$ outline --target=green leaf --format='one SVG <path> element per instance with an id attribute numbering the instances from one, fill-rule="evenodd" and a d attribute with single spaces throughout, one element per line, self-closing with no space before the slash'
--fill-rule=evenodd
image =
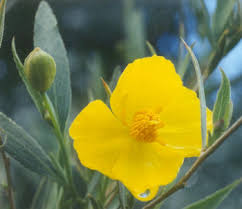
<path id="1" fill-rule="evenodd" d="M 45 178 L 43 178 L 40 182 L 36 192 L 32 201 L 30 209 L 56 209 L 60 208 L 60 202 L 63 191 L 57 184 Z"/>
<path id="2" fill-rule="evenodd" d="M 203 199 L 196 202 L 184 208 L 185 209 L 217 209 L 218 207 L 222 202 L 231 192 L 235 187 L 239 185 L 242 181 L 240 178 L 239 180 L 237 180 L 231 184 L 223 188 L 208 196 Z"/>
<path id="3" fill-rule="evenodd" d="M 122 183 L 120 182 L 118 182 L 119 188 L 119 196 L 120 204 L 122 209 L 127 209 L 127 200 L 126 189 Z"/>
<path id="4" fill-rule="evenodd" d="M 88 198 L 93 208 L 94 209 L 103 209 L 103 208 L 99 201 L 95 199 L 92 195 L 88 194 Z"/>
<path id="5" fill-rule="evenodd" d="M 203 18 L 201 18 L 203 22 L 199 25 L 202 25 L 203 29 L 204 27 L 205 35 L 207 35 L 208 39 L 210 42 L 211 44 L 212 40 L 211 33 L 210 20 L 210 16 L 208 10 L 204 1 L 204 0 L 199 1 L 201 2 L 202 10 L 201 9 L 202 15 Z"/>
<path id="6" fill-rule="evenodd" d="M 1 0 L 0 5 L 0 46 L 1 48 L 3 37 L 4 29 L 5 15 L 5 11 L 7 0 Z"/>
<path id="7" fill-rule="evenodd" d="M 89 103 L 90 102 L 96 100 L 94 98 L 94 94 L 91 88 L 88 88 L 87 91 L 87 95 Z"/>
<path id="8" fill-rule="evenodd" d="M 99 54 L 95 54 L 89 61 L 87 64 L 88 71 L 90 72 L 90 79 L 88 82 L 88 86 L 92 91 L 94 99 L 100 99 L 104 98 L 105 95 L 106 97 L 106 94 L 104 90 L 103 85 L 100 79 L 102 76 L 103 75 L 102 70 L 102 60 Z"/>
<path id="9" fill-rule="evenodd" d="M 121 74 L 121 68 L 122 67 L 119 66 L 115 67 L 115 68 L 113 72 L 111 80 L 109 84 L 111 91 L 113 91 L 116 86 L 118 81 Z"/>
<path id="10" fill-rule="evenodd" d="M 65 47 L 60 34 L 58 30 L 57 23 L 56 19 L 52 11 L 47 2 L 43 1 L 40 4 L 35 17 L 34 32 L 34 46 L 39 47 L 43 50 L 50 54 L 54 58 L 57 67 L 55 80 L 52 86 L 48 92 L 47 92 L 50 99 L 53 105 L 57 115 L 61 130 L 64 132 L 66 129 L 66 122 L 68 118 L 71 104 L 71 98 L 70 75 L 69 64 Z"/>
<path id="11" fill-rule="evenodd" d="M 52 165 L 48 156 L 35 139 L 30 136 L 26 131 L 5 115 L 0 112 L 0 127 L 2 134 L 6 134 L 7 138 L 6 142 L 3 148 L 8 154 L 25 167 L 41 175 L 46 175 L 54 177 L 56 176 L 56 172 Z"/>
<path id="12" fill-rule="evenodd" d="M 231 89 L 230 82 L 226 75 L 222 69 L 220 69 L 222 77 L 222 79 L 221 83 L 213 109 L 213 132 L 211 137 L 209 137 L 208 144 L 209 146 L 213 144 L 216 140 L 223 132 L 229 126 L 232 115 L 233 109 L 233 105 L 231 99 Z"/>
<path id="13" fill-rule="evenodd" d="M 209 13 L 206 5 L 204 1 L 204 0 L 193 1 L 191 0 L 190 2 L 193 9 L 194 9 L 196 17 L 197 23 L 197 29 L 201 37 L 203 38 L 207 37 L 210 43 L 212 42 L 211 35 L 211 26 L 210 22 L 211 22 Z"/>
<path id="14" fill-rule="evenodd" d="M 222 77 L 221 85 L 220 86 L 217 96 L 214 106 L 213 111 L 213 124 L 216 124 L 218 121 L 223 120 L 227 125 L 229 120 L 230 122 L 231 117 L 231 107 L 232 107 L 230 103 L 231 103 L 231 89 L 230 82 L 226 75 L 222 69 L 220 69 Z M 226 117 L 227 115 L 227 119 Z M 225 128 L 227 128 L 226 126 Z"/>
<path id="15" fill-rule="evenodd" d="M 189 53 L 192 59 L 193 64 L 195 69 L 199 90 L 200 107 L 201 117 L 201 121 L 202 139 L 202 147 L 205 148 L 206 144 L 207 127 L 206 122 L 206 102 L 204 90 L 203 79 L 200 68 L 199 64 L 191 48 L 187 45 L 185 41 L 181 38 L 181 39 Z"/>
<path id="16" fill-rule="evenodd" d="M 37 108 L 41 114 L 44 114 L 44 109 L 42 103 L 43 99 L 40 93 L 33 89 L 25 75 L 24 71 L 24 67 L 17 53 L 15 44 L 15 40 L 13 37 L 12 42 L 12 52 L 14 61 L 18 70 L 18 72 L 27 89 L 27 90 L 35 104 Z"/>
<path id="17" fill-rule="evenodd" d="M 124 20 L 124 29 L 126 38 L 125 49 L 128 62 L 130 62 L 137 58 L 140 58 L 145 56 L 145 48 L 146 50 L 145 42 L 146 38 L 144 37 L 146 36 L 145 31 L 143 20 L 144 20 L 142 12 L 134 7 L 134 0 L 125 0 L 123 1 L 124 7 L 123 12 L 125 13 L 123 14 Z"/>
<path id="18" fill-rule="evenodd" d="M 93 175 L 91 180 L 88 185 L 88 193 L 93 194 L 95 192 L 95 188 L 97 187 L 100 182 L 100 181 L 102 174 L 98 172 L 95 172 Z"/>
<path id="19" fill-rule="evenodd" d="M 231 99 L 230 101 L 227 108 L 226 107 L 226 111 L 224 115 L 224 127 L 227 128 L 229 127 L 231 121 L 233 110 L 233 104 Z"/>
<path id="20" fill-rule="evenodd" d="M 30 209 L 40 209 L 42 208 L 43 200 L 45 200 L 46 195 L 48 195 L 44 191 L 46 184 L 47 180 L 46 178 L 42 178 L 35 193 L 31 203 Z"/>
<path id="21" fill-rule="evenodd" d="M 217 0 L 217 4 L 215 12 L 213 15 L 212 20 L 212 25 L 213 37 L 215 41 L 218 38 L 225 28 L 231 14 L 235 5 L 236 0 Z"/>
<path id="22" fill-rule="evenodd" d="M 73 167 L 72 170 L 72 175 L 74 183 L 74 185 L 78 194 L 81 198 L 84 198 L 86 194 L 87 190 L 87 186 L 84 180 L 80 174 L 80 172 L 75 168 L 77 167 Z"/>
<path id="23" fill-rule="evenodd" d="M 181 62 L 179 62 L 178 66 L 177 71 L 183 81 L 183 79 L 185 74 L 187 70 L 190 63 L 190 61 L 191 57 L 189 53 L 187 53 L 184 58 Z M 195 41 L 191 46 L 190 48 L 191 48 L 192 50 L 195 45 Z"/>

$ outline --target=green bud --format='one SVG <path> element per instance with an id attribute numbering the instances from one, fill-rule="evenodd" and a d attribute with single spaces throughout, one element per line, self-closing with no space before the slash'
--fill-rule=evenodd
<path id="1" fill-rule="evenodd" d="M 53 57 L 39 48 L 35 48 L 27 57 L 25 60 L 24 64 L 24 68 L 25 74 L 31 85 L 34 89 L 42 93 L 48 90 L 51 86 L 55 78 L 56 72 L 56 65 L 54 60 Z"/>

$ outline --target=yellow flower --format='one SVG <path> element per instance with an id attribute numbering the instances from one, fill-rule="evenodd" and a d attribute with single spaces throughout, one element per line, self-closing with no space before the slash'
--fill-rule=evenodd
<path id="1" fill-rule="evenodd" d="M 185 157 L 194 157 L 200 155 L 202 143 L 201 134 L 200 111 L 200 102 L 195 93 L 183 86 L 180 77 L 176 74 L 175 69 L 172 63 L 164 58 L 159 56 L 147 57 L 149 58 L 138 59 L 128 65 L 122 74 L 110 99 L 111 111 L 102 101 L 97 100 L 90 103 L 81 111 L 72 124 L 70 128 L 70 134 L 74 141 L 74 147 L 82 164 L 88 168 L 97 170 L 111 178 L 119 180 L 127 187 L 136 198 L 142 201 L 147 201 L 155 197 L 160 185 L 166 185 L 172 182 L 176 177 Z M 211 128 L 211 111 L 207 110 L 208 124 L 208 128 Z"/>

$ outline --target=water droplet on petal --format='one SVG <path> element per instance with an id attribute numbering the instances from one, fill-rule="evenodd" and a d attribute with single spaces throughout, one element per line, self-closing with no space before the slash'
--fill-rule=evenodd
<path id="1" fill-rule="evenodd" d="M 143 193 L 139 194 L 138 196 L 142 198 L 147 198 L 150 194 L 150 190 L 148 189 Z"/>

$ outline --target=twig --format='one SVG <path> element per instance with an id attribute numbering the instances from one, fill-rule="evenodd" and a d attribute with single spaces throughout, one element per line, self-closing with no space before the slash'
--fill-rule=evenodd
<path id="1" fill-rule="evenodd" d="M 10 163 L 9 159 L 6 155 L 3 149 L 2 148 L 0 149 L 3 160 L 4 165 L 6 173 L 7 183 L 8 196 L 9 200 L 10 208 L 12 209 L 16 209 L 15 206 L 13 194 L 12 188 L 12 184 L 10 172 Z M 0 135 L 0 144 L 2 145 L 3 141 L 2 143 L 2 138 Z"/>
<path id="2" fill-rule="evenodd" d="M 187 172 L 180 180 L 177 184 L 176 184 L 170 189 L 162 195 L 160 196 L 156 199 L 152 201 L 143 207 L 142 209 L 150 209 L 154 207 L 154 206 L 168 197 L 177 191 L 183 188 L 185 185 L 187 181 L 202 163 L 205 159 L 213 153 L 225 140 L 228 136 L 229 136 L 235 131 L 242 125 L 242 115 L 224 134 L 217 139 L 215 143 L 210 146 L 206 151 L 202 153 L 192 166 Z"/>

